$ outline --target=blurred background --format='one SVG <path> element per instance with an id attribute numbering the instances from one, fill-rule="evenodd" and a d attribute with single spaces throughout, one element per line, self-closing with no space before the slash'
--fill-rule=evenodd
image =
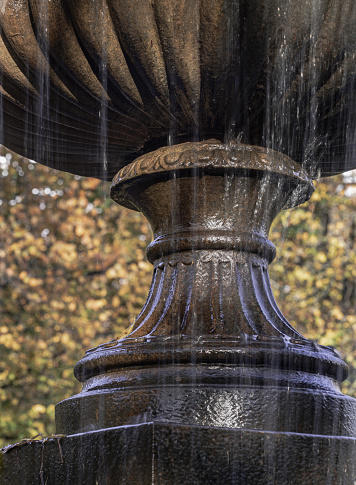
<path id="1" fill-rule="evenodd" d="M 72 368 L 88 349 L 122 334 L 133 322 L 145 302 L 152 274 L 152 266 L 146 261 L 145 250 L 151 239 L 150 227 L 142 215 L 116 205 L 109 197 L 109 183 L 53 170 L 21 157 L 0 146 L 0 447 L 38 434 L 49 435 L 55 432 L 54 420 L 55 404 L 79 391 L 80 387 L 73 375 Z M 343 392 L 356 397 L 356 170 L 330 179 L 322 179 L 316 183 L 316 190 L 310 201 L 297 208 L 283 212 L 273 225 L 270 238 L 277 248 L 277 257 L 270 267 L 271 282 L 275 297 L 284 315 L 304 335 L 322 344 L 335 346 L 350 366 L 349 378 L 343 383 Z"/>

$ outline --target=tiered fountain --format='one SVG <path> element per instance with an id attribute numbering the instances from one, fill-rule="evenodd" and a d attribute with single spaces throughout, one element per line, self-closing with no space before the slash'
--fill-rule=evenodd
<path id="1" fill-rule="evenodd" d="M 3 0 L 0 4 L 1 144 L 49 166 L 83 175 L 113 180 L 111 196 L 118 203 L 143 213 L 151 224 L 155 236 L 146 253 L 154 268 L 152 286 L 145 306 L 126 337 L 91 349 L 75 367 L 75 375 L 84 385 L 81 393 L 56 405 L 57 432 L 67 436 L 25 446 L 3 456 L 3 483 L 85 483 L 176 484 L 180 483 L 307 484 L 353 484 L 356 477 L 356 401 L 342 394 L 339 387 L 348 370 L 336 350 L 313 343 L 298 333 L 280 312 L 271 292 L 267 267 L 275 256 L 275 248 L 267 238 L 271 223 L 280 211 L 307 201 L 313 192 L 312 179 L 356 168 L 356 5 L 353 0 L 263 0 L 100 0 L 90 3 L 83 0 Z"/>

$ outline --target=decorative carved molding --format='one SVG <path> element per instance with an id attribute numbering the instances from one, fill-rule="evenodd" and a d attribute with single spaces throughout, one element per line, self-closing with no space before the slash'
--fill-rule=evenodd
<path id="1" fill-rule="evenodd" d="M 149 175 L 156 176 L 160 174 L 169 172 L 171 176 L 174 171 L 201 169 L 207 172 L 220 170 L 231 171 L 256 171 L 263 172 L 265 176 L 271 174 L 288 177 L 294 181 L 294 190 L 287 202 L 285 208 L 298 205 L 308 199 L 314 190 L 310 177 L 305 169 L 287 156 L 275 151 L 256 146 L 251 146 L 237 142 L 235 143 L 223 144 L 217 140 L 213 139 L 201 142 L 189 142 L 169 147 L 162 147 L 153 152 L 142 156 L 119 171 L 113 180 L 111 189 L 112 198 L 118 203 L 137 210 L 133 202 L 127 199 L 125 192 L 125 185 L 134 182 L 136 178 Z"/>
<path id="2" fill-rule="evenodd" d="M 292 177 L 302 182 L 311 182 L 307 171 L 284 154 L 257 146 L 251 146 L 237 142 L 235 143 L 223 144 L 219 140 L 212 139 L 202 142 L 189 142 L 169 147 L 162 147 L 153 152 L 142 156 L 119 171 L 113 180 L 113 185 L 125 182 L 135 177 L 169 171 L 187 169 L 202 168 L 207 169 L 211 168 L 260 170 Z"/>
<path id="3" fill-rule="evenodd" d="M 169 337 L 172 332 L 186 339 L 198 337 L 203 340 L 210 339 L 215 335 L 224 340 L 232 339 L 236 342 L 250 340 L 279 341 L 284 347 L 285 341 L 297 343 L 301 345 L 309 343 L 289 323 L 280 312 L 274 299 L 270 285 L 266 261 L 259 257 L 232 251 L 224 251 L 222 255 L 214 251 L 198 251 L 185 255 L 177 254 L 162 258 L 156 262 L 151 290 L 144 308 L 136 320 L 127 341 L 137 342 L 144 338 L 148 341 L 164 336 Z M 119 347 L 123 342 L 117 341 Z M 101 348 L 106 348 L 104 344 Z"/>

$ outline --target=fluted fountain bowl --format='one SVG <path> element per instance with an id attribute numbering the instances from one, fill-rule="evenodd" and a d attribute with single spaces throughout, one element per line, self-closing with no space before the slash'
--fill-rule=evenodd
<path id="1" fill-rule="evenodd" d="M 109 180 L 121 168 L 139 156 L 162 146 L 214 138 L 223 142 L 239 139 L 243 142 L 277 150 L 304 166 L 312 177 L 337 173 L 356 167 L 356 2 L 352 0 L 264 0 L 98 0 L 91 2 L 84 0 L 0 0 L 0 142 L 17 152 L 54 168 Z"/>

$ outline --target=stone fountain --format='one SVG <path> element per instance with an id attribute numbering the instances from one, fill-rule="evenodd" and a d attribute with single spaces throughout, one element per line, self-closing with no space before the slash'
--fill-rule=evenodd
<path id="1" fill-rule="evenodd" d="M 339 385 L 347 374 L 347 366 L 333 348 L 321 346 L 301 336 L 280 312 L 272 294 L 267 270 L 277 251 L 267 236 L 273 220 L 281 210 L 306 202 L 313 192 L 313 178 L 336 174 L 356 167 L 356 5 L 354 1 L 218 0 L 100 0 L 92 3 L 82 0 L 3 0 L 0 4 L 1 142 L 15 151 L 54 168 L 113 181 L 110 194 L 116 202 L 146 215 L 155 236 L 146 253 L 155 270 L 147 302 L 126 336 L 92 349 L 75 365 L 75 375 L 84 385 L 81 393 L 56 405 L 57 439 L 32 444 L 4 456 L 3 483 L 145 483 L 354 484 L 356 477 L 356 400 L 342 394 Z"/>

